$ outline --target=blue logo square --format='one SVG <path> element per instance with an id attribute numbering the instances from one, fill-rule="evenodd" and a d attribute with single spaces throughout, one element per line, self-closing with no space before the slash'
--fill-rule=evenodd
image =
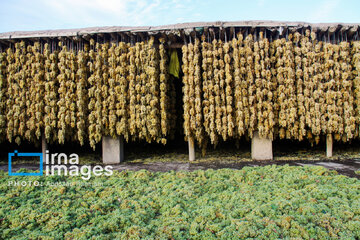
<path id="1" fill-rule="evenodd" d="M 16 151 L 15 149 L 14 153 L 9 153 L 8 156 L 8 175 L 11 176 L 43 176 L 43 154 L 41 153 L 18 153 L 17 149 Z M 16 173 L 18 172 L 13 173 L 12 170 L 12 158 L 16 156 L 23 157 L 40 157 L 40 169 L 39 173 Z"/>

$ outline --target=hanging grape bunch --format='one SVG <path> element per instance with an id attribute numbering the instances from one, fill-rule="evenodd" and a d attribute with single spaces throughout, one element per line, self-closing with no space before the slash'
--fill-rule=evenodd
<path id="1" fill-rule="evenodd" d="M 19 88 L 17 84 L 15 82 L 15 72 L 17 69 L 15 65 L 15 56 L 14 52 L 12 48 L 8 48 L 6 52 L 7 63 L 7 67 L 6 71 L 7 75 L 7 82 L 6 87 L 7 85 L 6 100 L 6 113 L 2 114 L 6 116 L 5 119 L 7 125 L 6 128 L 6 137 L 9 142 L 12 142 L 13 140 L 15 130 L 14 126 L 14 122 L 13 118 L 16 111 L 16 116 L 19 116 L 19 114 L 16 110 L 18 104 L 15 104 L 15 96 L 18 96 L 19 92 Z"/>
<path id="2" fill-rule="evenodd" d="M 141 101 L 142 103 L 141 108 L 142 114 L 147 114 L 144 116 L 146 119 L 147 133 L 144 133 L 147 142 L 155 141 L 160 142 L 161 140 L 161 111 L 160 106 L 161 102 L 160 89 L 161 84 L 160 73 L 160 57 L 158 52 L 154 45 L 154 37 L 152 37 L 145 43 L 143 43 L 144 47 L 141 53 L 141 60 L 145 63 L 143 71 L 141 74 L 141 93 L 146 95 L 141 97 Z M 166 82 L 165 74 L 164 76 L 164 82 Z M 164 132 L 166 135 L 166 131 L 164 128 Z"/>
<path id="3" fill-rule="evenodd" d="M 270 49 L 270 45 L 268 39 L 264 37 L 264 32 L 259 32 L 259 40 L 254 43 L 255 61 L 255 77 L 256 75 L 255 84 L 256 88 L 257 110 L 257 126 L 259 133 L 260 137 L 268 138 L 273 139 L 274 135 L 275 117 L 273 108 L 275 104 L 274 97 L 274 93 L 277 86 L 276 79 L 272 77 L 270 57 L 269 58 Z"/>
<path id="4" fill-rule="evenodd" d="M 31 135 L 27 125 L 28 118 L 27 117 L 27 101 L 29 105 L 29 101 L 27 99 L 27 87 L 26 81 L 28 76 L 31 72 L 28 70 L 30 62 L 30 53 L 28 54 L 25 42 L 15 43 L 15 54 L 10 47 L 8 50 L 8 85 L 8 97 L 7 104 L 9 108 L 7 115 L 8 128 L 7 131 L 7 137 L 10 142 L 14 139 L 17 144 L 21 144 L 20 143 L 22 139 L 30 139 Z"/>
<path id="5" fill-rule="evenodd" d="M 202 93 L 201 70 L 201 46 L 199 38 L 195 38 L 194 46 L 193 49 L 194 53 L 193 55 L 194 57 L 192 61 L 193 65 L 194 74 L 193 79 L 195 94 L 195 99 L 193 107 L 195 108 L 195 125 L 192 126 L 196 128 L 195 135 L 196 139 L 198 142 L 199 146 L 200 146 L 204 149 L 206 145 L 206 141 L 204 137 L 203 121 L 202 106 Z"/>
<path id="6" fill-rule="evenodd" d="M 213 62 L 213 49 L 212 45 L 209 41 L 209 35 L 207 39 L 205 35 L 202 38 L 202 83 L 203 99 L 202 103 L 204 120 L 204 130 L 210 138 L 212 144 L 216 145 L 218 137 L 215 131 L 215 108 L 214 106 L 215 100 L 213 92 L 214 84 L 213 79 L 214 81 Z"/>
<path id="7" fill-rule="evenodd" d="M 323 74 L 322 55 L 322 42 L 316 40 L 316 33 L 312 31 L 310 36 L 312 44 L 311 52 L 310 56 L 312 61 L 311 65 L 309 68 L 311 78 L 309 82 L 311 90 L 310 92 L 313 102 L 313 103 L 310 107 L 311 120 L 311 124 L 312 134 L 315 135 L 315 142 L 319 143 L 321 133 L 326 124 L 322 124 L 323 117 L 324 111 L 324 106 L 323 101 L 324 103 L 323 89 L 322 91 L 323 85 L 323 79 L 322 72 Z"/>
<path id="8" fill-rule="evenodd" d="M 335 75 L 336 55 L 335 48 L 333 44 L 329 42 L 324 44 L 324 80 L 325 104 L 326 110 L 325 114 L 326 120 L 325 118 L 326 126 L 326 134 L 331 136 L 338 140 L 340 139 L 339 126 L 341 115 L 338 115 L 338 111 L 336 109 L 336 104 L 338 100 L 338 96 L 337 92 L 339 88 L 340 84 L 339 79 Z"/>
<path id="9" fill-rule="evenodd" d="M 224 126 L 223 125 L 222 118 L 223 112 L 222 103 L 224 99 L 223 88 L 224 84 L 225 72 L 224 66 L 225 67 L 223 47 L 223 43 L 221 39 L 217 40 L 218 39 L 214 39 L 213 42 L 213 56 L 214 60 L 213 63 L 214 73 L 213 90 L 213 94 L 215 101 L 215 132 L 218 136 L 222 136 Z"/>
<path id="10" fill-rule="evenodd" d="M 353 57 L 352 56 L 352 61 L 351 63 L 353 67 L 353 71 L 354 83 L 354 93 L 355 117 L 357 126 L 355 130 L 356 137 L 360 136 L 359 135 L 360 117 L 360 41 L 354 41 L 352 44 L 352 48 L 351 53 Z"/>
<path id="11" fill-rule="evenodd" d="M 184 105 L 184 130 L 186 138 L 192 138 L 196 140 L 199 146 L 205 147 L 206 143 L 203 125 L 203 114 L 202 103 L 203 91 L 201 75 L 201 69 L 202 65 L 201 56 L 201 44 L 199 39 L 196 37 L 193 44 L 190 37 L 190 42 L 182 47 L 183 57 L 183 63 L 182 67 L 184 75 L 183 80 L 184 85 L 183 90 L 184 95 L 183 99 Z"/>
<path id="12" fill-rule="evenodd" d="M 298 120 L 298 127 L 299 125 L 298 133 L 294 135 L 298 137 L 295 139 L 297 139 L 301 141 L 306 137 L 307 131 L 306 127 L 305 100 L 304 91 L 305 87 L 304 82 L 304 77 L 302 65 L 302 61 L 303 55 L 301 45 L 303 36 L 298 32 L 295 32 L 294 35 L 293 40 L 294 52 L 295 70 L 294 68 L 295 75 L 296 97 L 297 112 L 296 112 Z"/>
<path id="13" fill-rule="evenodd" d="M 57 116 L 58 108 L 57 104 L 58 94 L 58 83 L 57 76 L 59 71 L 58 68 L 58 52 L 55 48 L 54 44 L 50 45 L 46 43 L 44 46 L 44 56 L 45 60 L 44 73 L 45 71 L 44 80 L 44 105 L 45 103 L 44 112 L 44 131 L 45 137 L 48 142 L 53 142 L 57 141 Z"/>
<path id="14" fill-rule="evenodd" d="M 341 141 L 346 142 L 354 137 L 356 120 L 355 121 L 354 102 L 354 97 L 352 92 L 353 86 L 353 82 L 351 79 L 352 75 L 352 71 L 350 51 L 350 43 L 346 41 L 342 41 L 339 45 L 340 45 L 340 54 L 341 78 L 340 76 L 341 82 L 341 87 L 340 91 L 343 98 L 343 105 L 344 127 L 344 134 Z"/>
<path id="15" fill-rule="evenodd" d="M 7 59 L 6 52 L 0 52 L 0 143 L 4 141 L 6 138 L 6 117 L 5 112 L 6 114 L 6 99 L 7 79 L 6 71 L 7 65 Z"/>
<path id="16" fill-rule="evenodd" d="M 160 84 L 160 98 L 161 120 L 161 133 L 166 136 L 169 131 L 168 126 L 171 126 L 168 124 L 170 118 L 168 108 L 170 103 L 168 97 L 167 93 L 168 89 L 168 82 L 167 82 L 169 77 L 166 62 L 167 64 L 167 57 L 165 48 L 164 44 L 166 40 L 162 38 L 158 41 L 160 41 L 159 50 L 160 60 L 159 64 L 160 72 L 159 76 Z M 164 141 L 166 142 L 165 138 Z"/>
<path id="17" fill-rule="evenodd" d="M 86 117 L 88 113 L 87 110 L 88 101 L 87 82 L 89 72 L 87 66 L 89 59 L 89 45 L 85 43 L 85 46 L 82 42 L 77 45 L 82 49 L 79 49 L 76 62 L 78 67 L 76 74 L 76 118 L 77 140 L 79 141 L 80 145 L 84 145 L 86 136 L 87 128 L 86 130 L 87 125 L 87 121 Z"/>
<path id="18" fill-rule="evenodd" d="M 134 86 L 135 94 L 134 92 L 135 97 L 134 112 L 134 120 L 136 128 L 136 134 L 132 136 L 134 140 L 139 139 L 143 139 L 149 137 L 148 133 L 146 113 L 147 109 L 146 108 L 146 89 L 145 87 L 146 75 L 144 70 L 148 67 L 145 66 L 145 57 L 143 48 L 145 48 L 144 43 L 136 42 L 134 47 L 135 59 L 134 65 L 135 73 L 135 79 Z M 144 82 L 144 86 L 142 86 L 143 84 Z"/>
<path id="19" fill-rule="evenodd" d="M 135 47 L 133 46 L 132 45 L 129 49 L 127 58 L 129 59 L 129 64 L 128 68 L 129 74 L 128 73 L 127 80 L 129 85 L 128 89 L 129 93 L 129 112 L 130 116 L 129 121 L 129 130 L 131 135 L 133 136 L 137 134 L 136 119 L 136 107 L 137 98 L 135 86 L 136 86 L 136 75 L 135 52 Z"/>
<path id="20" fill-rule="evenodd" d="M 113 92 L 114 82 L 110 79 L 109 72 L 109 61 L 108 63 L 109 57 L 109 43 L 99 44 L 98 50 L 100 57 L 98 60 L 100 61 L 99 64 L 98 78 L 100 82 L 100 91 L 102 101 L 101 104 L 101 125 L 103 130 L 102 134 L 106 135 L 110 135 L 110 125 L 109 116 L 110 104 L 113 104 L 111 100 L 110 92 Z M 112 126 L 112 130 L 114 130 L 114 126 Z"/>
<path id="21" fill-rule="evenodd" d="M 44 55 L 42 54 L 43 48 L 39 42 L 35 42 L 33 46 L 28 46 L 28 51 L 29 61 L 28 70 L 30 70 L 27 80 L 27 84 L 29 91 L 27 105 L 27 111 L 28 119 L 27 123 L 28 129 L 26 136 L 29 141 L 33 139 L 39 139 L 41 136 L 43 124 L 44 100 L 43 102 L 44 94 Z"/>
<path id="22" fill-rule="evenodd" d="M 115 86 L 116 106 L 116 115 L 117 119 L 116 126 L 116 134 L 120 136 L 124 136 L 127 141 L 129 139 L 128 118 L 129 118 L 128 111 L 128 83 L 127 79 L 128 73 L 128 53 L 129 45 L 121 41 L 115 49 L 116 60 L 115 65 L 116 63 L 115 74 L 115 82 L 116 88 Z"/>
<path id="23" fill-rule="evenodd" d="M 108 116 L 109 128 L 109 135 L 113 137 L 116 137 L 116 125 L 117 121 L 116 110 L 116 95 L 115 88 L 117 84 L 116 83 L 116 68 L 117 64 L 116 59 L 117 57 L 115 52 L 116 50 L 116 44 L 111 42 L 111 46 L 108 50 L 108 57 L 107 61 L 108 65 L 108 76 L 109 74 L 108 82 L 104 84 L 106 84 L 109 86 L 108 91 L 109 94 L 107 99 L 108 105 L 108 109 L 109 111 L 107 115 Z"/>
<path id="24" fill-rule="evenodd" d="M 100 120 L 101 112 L 101 100 L 102 102 L 99 85 L 101 85 L 101 82 L 99 78 L 97 78 L 97 73 L 99 66 L 100 61 L 97 61 L 98 56 L 97 52 L 98 46 L 92 38 L 90 42 L 89 61 L 87 65 L 89 70 L 88 87 L 88 133 L 90 145 L 95 150 L 95 144 L 99 142 L 102 136 Z"/>
<path id="25" fill-rule="evenodd" d="M 278 118 L 280 128 L 279 133 L 279 138 L 293 138 L 298 139 L 298 128 L 299 124 L 297 116 L 296 99 L 295 69 L 294 61 L 294 53 L 293 44 L 291 40 L 293 35 L 289 35 L 289 42 L 284 38 L 278 39 L 274 41 L 275 51 L 275 57 L 276 61 L 275 65 L 277 82 L 278 85 L 277 90 L 277 103 L 279 107 L 279 120 Z"/>
<path id="26" fill-rule="evenodd" d="M 252 138 L 254 131 L 257 131 L 257 110 L 256 87 L 255 83 L 256 71 L 259 76 L 259 67 L 255 68 L 254 62 L 256 61 L 255 59 L 256 51 L 254 48 L 254 44 L 253 35 L 249 33 L 246 37 L 244 41 L 245 52 L 245 56 L 246 64 L 245 62 L 246 76 L 246 83 L 247 93 L 248 98 L 247 103 L 248 112 L 245 110 L 245 124 L 247 125 L 247 129 L 248 135 Z"/>
<path id="27" fill-rule="evenodd" d="M 66 110 L 67 112 L 65 100 L 66 102 L 66 85 L 67 73 L 66 75 L 67 69 L 66 59 L 67 47 L 62 45 L 64 44 L 60 42 L 58 46 L 62 48 L 59 54 L 59 61 L 58 65 L 59 71 L 59 75 L 57 76 L 59 84 L 58 92 L 59 94 L 58 102 L 57 103 L 59 111 L 58 112 L 58 124 L 57 128 L 59 129 L 57 134 L 59 143 L 64 143 L 65 141 L 65 136 L 67 127 L 66 120 Z"/>
<path id="28" fill-rule="evenodd" d="M 225 35 L 226 41 L 224 47 L 225 74 L 225 84 L 223 93 L 224 97 L 223 104 L 223 110 L 225 113 L 223 117 L 223 123 L 224 127 L 223 132 L 223 139 L 225 140 L 229 137 L 234 137 L 234 130 L 235 126 L 234 119 L 234 111 L 233 107 L 234 101 L 234 90 L 233 92 L 234 84 L 234 80 L 233 76 L 234 70 L 232 59 L 232 51 L 233 51 L 232 47 L 231 42 L 228 42 Z"/>
<path id="29" fill-rule="evenodd" d="M 251 49 L 247 49 L 245 46 L 244 37 L 241 33 L 237 33 L 237 38 L 234 38 L 232 42 L 234 51 L 233 53 L 234 63 L 234 75 L 235 97 L 235 113 L 236 118 L 235 125 L 237 129 L 237 136 L 240 137 L 244 135 L 247 131 L 249 126 L 250 120 L 250 113 L 249 104 L 247 78 L 248 73 L 250 78 L 253 72 L 247 72 L 251 69 L 247 69 L 247 52 L 250 53 Z M 251 62 L 250 58 L 248 62 Z"/>

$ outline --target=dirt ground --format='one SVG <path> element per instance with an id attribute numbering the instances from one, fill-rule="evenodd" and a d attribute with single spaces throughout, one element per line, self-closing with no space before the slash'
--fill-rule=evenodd
<path id="1" fill-rule="evenodd" d="M 228 168 L 233 169 L 241 169 L 246 166 L 263 166 L 273 164 L 281 165 L 288 164 L 294 166 L 303 166 L 307 165 L 322 166 L 327 168 L 331 170 L 335 170 L 339 173 L 350 177 L 354 177 L 360 179 L 360 175 L 354 172 L 360 170 L 360 160 L 316 161 L 301 160 L 297 161 L 291 161 L 262 161 L 240 162 L 227 162 L 221 163 L 220 161 L 212 162 L 199 162 L 195 163 L 175 162 L 155 162 L 141 163 L 127 162 L 119 164 L 113 165 L 113 170 L 123 171 L 125 170 L 136 171 L 144 169 L 151 171 L 159 171 L 163 172 L 168 171 L 190 171 L 199 170 Z M 35 170 L 39 169 L 39 165 L 33 164 L 17 164 L 12 166 L 13 172 L 23 168 L 31 170 Z M 0 166 L 0 170 L 8 171 L 8 165 L 2 164 Z"/>

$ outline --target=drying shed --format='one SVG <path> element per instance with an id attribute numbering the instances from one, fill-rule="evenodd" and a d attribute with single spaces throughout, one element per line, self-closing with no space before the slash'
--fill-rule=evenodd
<path id="1" fill-rule="evenodd" d="M 182 129 L 189 144 L 189 160 L 195 160 L 195 144 L 205 150 L 207 145 L 215 145 L 219 142 L 246 136 L 252 139 L 252 158 L 259 160 L 272 160 L 272 139 L 281 138 L 319 142 L 320 137 L 327 138 L 327 156 L 331 156 L 333 141 L 348 141 L 359 137 L 360 111 L 360 64 L 359 23 L 321 23 L 262 21 L 246 21 L 220 22 L 185 23 L 159 26 L 119 27 L 98 27 L 75 29 L 12 32 L 0 33 L 1 68 L 0 101 L 0 138 L 5 141 L 42 140 L 44 153 L 48 142 L 78 141 L 82 144 L 89 142 L 93 146 L 102 140 L 104 163 L 118 163 L 123 160 L 124 142 L 142 140 L 166 144 L 167 138 L 172 136 L 176 127 L 175 92 L 173 76 L 169 74 L 168 67 L 176 53 L 181 68 L 180 79 L 182 83 Z"/>

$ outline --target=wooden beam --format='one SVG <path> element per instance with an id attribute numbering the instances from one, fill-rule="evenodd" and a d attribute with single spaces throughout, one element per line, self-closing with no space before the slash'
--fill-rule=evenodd
<path id="1" fill-rule="evenodd" d="M 71 39 L 74 41 L 78 42 L 81 41 L 81 37 L 77 36 L 73 36 Z"/>
<path id="2" fill-rule="evenodd" d="M 0 44 L 6 46 L 4 47 L 9 47 L 10 43 L 9 42 L 4 40 L 0 40 Z"/>
<path id="3" fill-rule="evenodd" d="M 146 41 L 147 40 L 143 33 L 141 32 L 137 32 L 139 33 L 134 34 L 139 36 L 141 41 Z"/>
<path id="4" fill-rule="evenodd" d="M 179 49 L 177 48 L 181 49 L 184 44 L 182 43 L 173 43 L 169 45 L 165 48 L 172 49 Z"/>
<path id="5" fill-rule="evenodd" d="M 192 43 L 194 43 L 194 40 L 196 37 L 197 36 L 196 31 L 192 31 L 190 34 L 190 35 L 192 39 Z"/>
<path id="6" fill-rule="evenodd" d="M 167 38 L 168 36 L 167 41 L 171 41 L 169 42 L 173 43 L 177 42 L 178 39 L 177 38 L 175 35 L 176 34 L 171 33 L 167 36 Z"/>
<path id="7" fill-rule="evenodd" d="M 117 37 L 119 36 L 115 33 L 110 33 L 110 35 L 113 41 L 117 41 Z"/>
<path id="8" fill-rule="evenodd" d="M 90 41 L 90 39 L 94 36 L 89 34 L 85 34 L 81 36 L 83 37 L 81 38 L 83 38 L 88 41 Z"/>
<path id="9" fill-rule="evenodd" d="M 332 26 L 328 28 L 328 32 L 331 34 L 334 34 L 332 33 L 336 32 L 337 28 L 336 26 Z"/>
<path id="10" fill-rule="evenodd" d="M 352 27 L 348 30 L 348 38 L 352 38 L 355 34 L 356 36 L 357 30 L 358 32 L 358 27 L 356 26 Z"/>
<path id="11" fill-rule="evenodd" d="M 232 38 L 233 40 L 234 34 L 235 36 L 237 35 L 233 33 L 235 33 L 235 28 L 234 27 L 230 27 L 229 32 L 228 40 L 229 42 Z"/>
<path id="12" fill-rule="evenodd" d="M 216 38 L 216 34 L 214 28 L 210 27 L 212 28 L 209 28 L 209 30 L 210 40 Z"/>

